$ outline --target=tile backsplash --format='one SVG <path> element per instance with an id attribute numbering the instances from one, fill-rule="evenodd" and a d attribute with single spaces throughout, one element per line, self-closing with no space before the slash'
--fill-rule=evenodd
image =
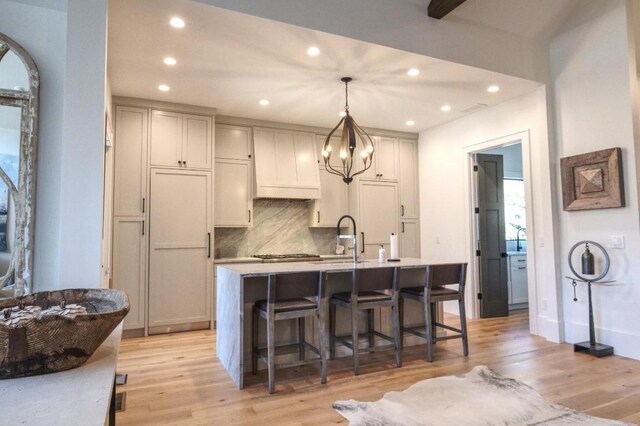
<path id="1" fill-rule="evenodd" d="M 300 200 L 256 199 L 253 204 L 254 224 L 252 228 L 215 228 L 214 241 L 215 257 L 246 257 L 255 254 L 272 254 L 305 253 L 325 255 L 334 253 L 336 241 L 336 228 L 308 228 L 308 202 Z"/>

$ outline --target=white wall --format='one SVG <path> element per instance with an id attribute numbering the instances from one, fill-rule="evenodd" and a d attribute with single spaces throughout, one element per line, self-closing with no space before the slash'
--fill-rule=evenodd
<path id="1" fill-rule="evenodd" d="M 102 209 L 102 177 L 105 81 L 106 0 L 76 0 L 45 2 L 0 0 L 0 30 L 21 44 L 32 56 L 40 72 L 41 82 L 40 136 L 38 151 L 34 269 L 34 291 L 72 287 L 98 287 L 100 283 L 100 252 Z"/>
<path id="2" fill-rule="evenodd" d="M 560 313 L 556 310 L 557 290 L 555 286 L 557 275 L 555 264 L 554 233 L 552 207 L 552 180 L 549 159 L 545 87 L 539 87 L 535 92 L 423 132 L 419 140 L 422 256 L 436 262 L 475 261 L 470 255 L 470 231 L 467 226 L 471 212 L 467 207 L 463 189 L 468 183 L 465 179 L 465 168 L 468 164 L 464 151 L 465 147 L 525 131 L 529 131 L 532 185 L 533 189 L 531 211 L 536 234 L 529 237 L 529 247 L 535 244 L 536 263 L 533 272 L 538 283 L 538 301 L 531 300 L 530 304 L 536 303 L 538 317 L 533 319 L 538 333 L 553 341 L 559 341 L 561 337 Z M 476 302 L 471 290 L 466 294 L 468 306 Z M 454 192 L 450 188 L 460 188 Z"/>
<path id="3" fill-rule="evenodd" d="M 550 49 L 558 158 L 613 147 L 621 147 L 627 208 L 622 208 L 559 213 L 561 243 L 558 261 L 562 268 L 562 276 L 571 274 L 563 257 L 575 242 L 589 238 L 608 247 L 611 235 L 625 235 L 626 248 L 621 250 L 609 249 L 612 264 L 609 278 L 617 281 L 615 286 L 597 286 L 594 290 L 595 319 L 598 341 L 614 346 L 618 354 L 640 359 L 640 330 L 637 325 L 640 321 L 640 265 L 637 260 L 640 249 L 639 215 L 637 185 L 632 108 L 632 92 L 629 64 L 629 53 L 634 50 L 628 45 L 625 0 L 600 1 L 592 0 L 583 2 L 565 25 L 561 34 L 552 41 Z M 571 288 L 567 280 L 563 281 L 566 340 L 572 342 L 588 340 L 588 309 L 585 285 L 578 285 L 578 302 L 573 302 Z M 557 196 L 560 203 L 561 188 L 558 182 Z"/>

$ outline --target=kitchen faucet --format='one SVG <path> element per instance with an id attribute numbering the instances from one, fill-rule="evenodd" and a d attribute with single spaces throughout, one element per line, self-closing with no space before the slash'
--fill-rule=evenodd
<path id="1" fill-rule="evenodd" d="M 353 259 L 354 263 L 357 262 L 357 239 L 356 224 L 355 220 L 352 216 L 348 215 L 343 215 L 338 221 L 336 229 L 337 243 L 339 245 L 342 239 L 349 239 L 353 240 Z M 351 220 L 353 227 L 353 234 L 340 234 L 340 226 L 343 219 L 347 219 Z"/>
<path id="2" fill-rule="evenodd" d="M 522 227 L 518 227 L 516 236 L 517 244 L 516 251 L 519 252 L 522 250 L 521 242 L 520 237 L 520 232 L 524 232 L 526 235 L 526 228 Z"/>

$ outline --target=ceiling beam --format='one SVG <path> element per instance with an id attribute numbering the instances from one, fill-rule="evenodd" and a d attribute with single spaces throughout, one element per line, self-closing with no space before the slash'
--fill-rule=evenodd
<path id="1" fill-rule="evenodd" d="M 466 0 L 431 0 L 428 6 L 428 16 L 437 19 L 441 19 L 451 12 L 456 8 L 462 4 Z"/>

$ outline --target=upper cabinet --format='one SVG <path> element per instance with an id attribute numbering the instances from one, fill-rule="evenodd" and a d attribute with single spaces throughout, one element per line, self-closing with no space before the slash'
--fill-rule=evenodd
<path id="1" fill-rule="evenodd" d="M 212 121 L 211 117 L 156 110 L 152 110 L 150 144 L 150 162 L 151 166 L 177 167 L 195 169 L 210 169 L 212 164 Z"/>
<path id="2" fill-rule="evenodd" d="M 326 135 L 316 135 L 316 142 L 317 146 L 316 150 L 318 157 L 318 165 L 325 166 L 324 159 L 321 155 L 326 138 Z M 341 170 L 342 166 L 342 162 L 337 152 L 336 155 L 332 155 L 330 159 L 330 165 L 337 170 Z M 334 135 L 331 139 L 332 146 L 339 146 L 340 142 L 340 136 L 336 136 Z"/>
<path id="3" fill-rule="evenodd" d="M 373 157 L 373 164 L 366 172 L 359 176 L 364 179 L 373 179 L 389 181 L 398 181 L 398 140 L 395 138 L 376 136 L 372 137 L 375 150 Z"/>
<path id="4" fill-rule="evenodd" d="M 418 158 L 417 145 L 416 141 L 399 139 L 399 185 L 400 207 L 400 215 L 401 219 L 414 219 L 419 217 L 419 202 L 418 179 Z"/>
<path id="5" fill-rule="evenodd" d="M 147 158 L 148 109 L 122 106 L 116 106 L 116 132 L 114 184 L 114 199 L 113 214 L 117 216 L 140 217 L 144 216 L 146 205 L 146 189 L 147 175 L 146 170 Z"/>
<path id="6" fill-rule="evenodd" d="M 320 181 L 317 161 L 318 157 L 314 134 L 310 133 L 275 129 L 260 128 L 256 127 L 254 131 L 254 140 L 255 190 L 255 197 L 263 198 L 320 199 Z"/>
<path id="7" fill-rule="evenodd" d="M 252 132 L 250 127 L 218 124 L 215 131 L 215 165 L 214 188 L 214 223 L 216 227 L 251 227 L 253 222 L 252 166 L 251 149 L 251 136 Z"/>
<path id="8" fill-rule="evenodd" d="M 348 187 L 343 181 L 341 177 L 328 173 L 324 167 L 320 167 L 321 198 L 310 202 L 309 215 L 309 227 L 335 227 L 340 217 L 344 215 L 348 214 Z"/>

